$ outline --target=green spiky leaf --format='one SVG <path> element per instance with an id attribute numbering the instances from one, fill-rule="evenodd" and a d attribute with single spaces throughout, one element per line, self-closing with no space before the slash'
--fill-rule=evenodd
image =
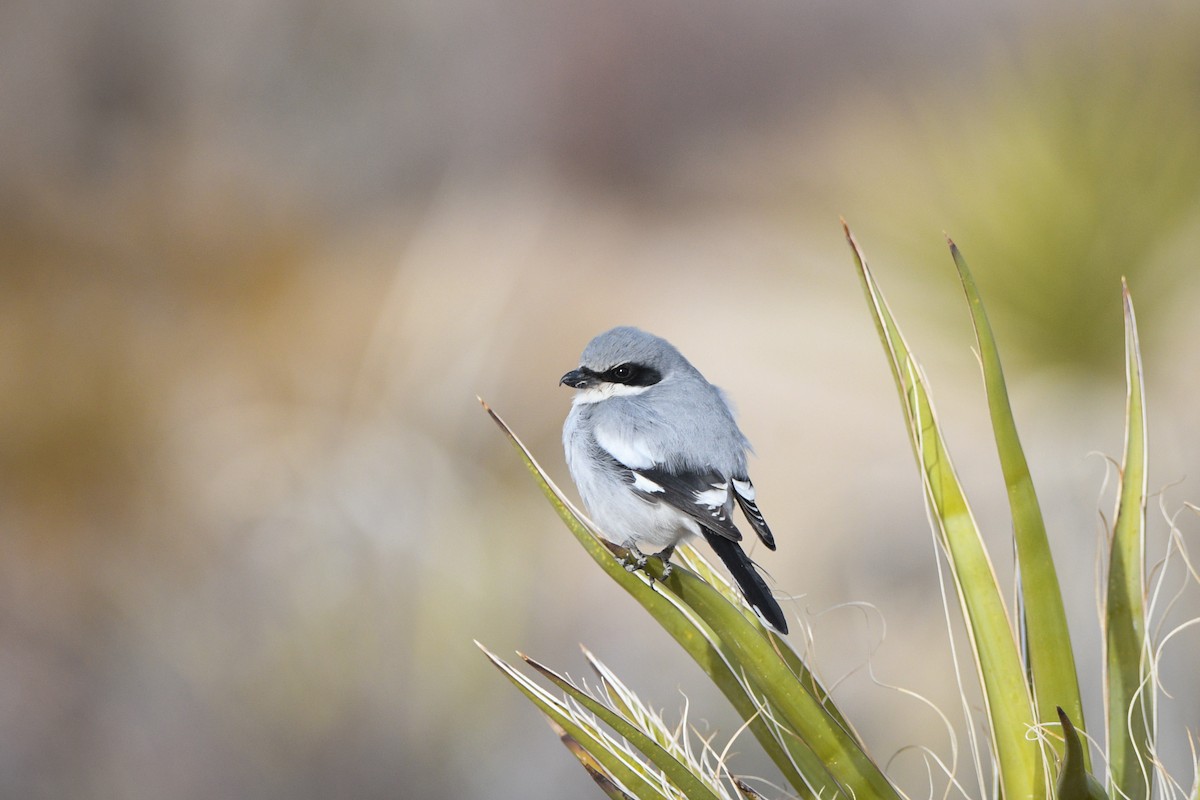
<path id="1" fill-rule="evenodd" d="M 1007 800 L 1038 800 L 1047 794 L 1041 750 L 1025 736 L 1035 723 L 1032 700 L 998 582 L 937 423 L 925 379 L 901 333 L 848 226 L 844 230 L 851 246 L 878 332 L 896 382 L 925 491 L 938 534 L 948 558 L 970 638 L 990 724 L 1003 794 Z"/>
<path id="2" fill-rule="evenodd" d="M 645 767 L 592 720 L 579 715 L 559 699 L 548 693 L 534 682 L 477 643 L 491 662 L 557 726 L 567 733 L 572 741 L 591 758 L 583 765 L 593 768 L 620 787 L 621 791 L 640 799 L 669 797 L 651 779 Z"/>
<path id="3" fill-rule="evenodd" d="M 1150 796 L 1153 703 L 1153 688 L 1149 686 L 1146 629 L 1144 552 L 1145 546 L 1147 459 L 1143 373 L 1134 309 L 1127 285 L 1123 289 L 1126 346 L 1127 418 L 1119 497 L 1110 549 L 1105 614 L 1106 660 L 1106 704 L 1111 794 L 1134 800 L 1144 800 Z"/>
<path id="4" fill-rule="evenodd" d="M 554 722 L 553 719 L 547 719 L 548 723 L 564 745 L 579 761 L 581 765 L 601 790 L 612 800 L 638 800 L 623 791 L 604 770 L 599 761 L 584 747 L 562 727 Z"/>
<path id="5" fill-rule="evenodd" d="M 1076 720 L 1084 720 L 1075 662 L 1060 586 L 1049 545 L 1044 521 L 1027 462 L 1017 431 L 994 335 L 973 277 L 959 249 L 950 241 L 950 247 L 968 302 L 976 335 L 994 434 L 1008 495 L 1017 553 L 1024 627 L 1038 721 L 1043 724 L 1054 721 L 1056 708 L 1062 705 Z M 1082 753 L 1084 769 L 1090 769 L 1090 760 L 1086 748 Z"/>
<path id="6" fill-rule="evenodd" d="M 529 657 L 522 656 L 524 660 L 561 690 L 578 702 L 627 741 L 661 770 L 670 782 L 680 789 L 689 800 L 719 800 L 718 795 L 673 754 L 669 752 L 645 732 L 617 712 L 601 703 L 563 677 Z"/>

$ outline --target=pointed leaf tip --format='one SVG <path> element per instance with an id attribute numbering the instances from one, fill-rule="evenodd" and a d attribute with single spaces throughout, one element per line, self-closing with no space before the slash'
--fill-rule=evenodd
<path id="1" fill-rule="evenodd" d="M 1068 715 L 1060 706 L 1056 708 L 1061 725 L 1066 746 L 1056 786 L 1058 800 L 1107 800 L 1107 796 L 1099 782 L 1091 775 L 1086 772 L 1083 756 L 1083 746 L 1077 731 Z"/>
<path id="2" fill-rule="evenodd" d="M 477 399 L 484 411 L 507 433 L 511 436 L 511 432 L 507 425 L 504 423 L 491 406 L 481 397 L 477 396 Z"/>
<path id="3" fill-rule="evenodd" d="M 865 257 L 853 233 L 843 218 L 843 229 L 845 237 L 857 260 L 861 261 L 865 261 Z"/>
<path id="4" fill-rule="evenodd" d="M 476 641 L 476 644 L 492 664 L 503 672 L 506 671 L 506 666 L 502 660 L 495 654 L 490 651 L 480 643 Z"/>

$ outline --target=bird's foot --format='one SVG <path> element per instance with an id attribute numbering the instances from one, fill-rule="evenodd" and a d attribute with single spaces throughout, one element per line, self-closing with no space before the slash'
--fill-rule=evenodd
<path id="1" fill-rule="evenodd" d="M 652 584 L 657 580 L 667 580 L 673 569 L 670 559 L 676 547 L 673 545 L 651 555 L 662 562 L 662 575 L 657 578 L 647 571 L 647 576 Z M 627 546 L 629 553 L 629 559 L 625 563 L 626 570 L 630 572 L 645 571 L 649 556 L 643 553 L 635 546 Z"/>
<path id="2" fill-rule="evenodd" d="M 627 549 L 629 552 L 629 560 L 625 562 L 625 569 L 630 572 L 636 572 L 644 569 L 647 563 L 647 556 L 640 551 L 635 545 L 628 545 Z"/>
<path id="3" fill-rule="evenodd" d="M 662 575 L 660 579 L 665 581 L 669 576 L 673 570 L 673 566 L 670 560 L 676 546 L 671 545 L 653 555 L 662 561 Z"/>

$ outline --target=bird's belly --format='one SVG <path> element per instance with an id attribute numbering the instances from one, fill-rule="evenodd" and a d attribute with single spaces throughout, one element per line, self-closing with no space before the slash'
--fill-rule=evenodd
<path id="1" fill-rule="evenodd" d="M 647 501 L 637 496 L 624 486 L 621 491 L 607 498 L 585 499 L 590 514 L 604 536 L 615 543 L 628 547 L 634 545 L 647 552 L 656 552 L 677 544 L 687 536 L 699 534 L 699 528 L 691 518 L 666 503 Z"/>

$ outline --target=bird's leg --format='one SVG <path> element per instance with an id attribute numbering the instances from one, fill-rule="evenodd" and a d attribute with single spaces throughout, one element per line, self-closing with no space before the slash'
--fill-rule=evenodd
<path id="1" fill-rule="evenodd" d="M 635 544 L 631 543 L 625 546 L 632 560 L 625 563 L 626 571 L 633 572 L 644 569 L 647 562 L 647 556 L 641 552 Z"/>
<path id="2" fill-rule="evenodd" d="M 670 559 L 675 549 L 675 545 L 671 545 L 653 555 L 661 560 L 663 567 L 663 571 L 661 580 L 667 580 L 673 569 Z"/>
<path id="3" fill-rule="evenodd" d="M 631 544 L 625 546 L 633 559 L 625 564 L 626 570 L 633 572 L 644 570 L 648 560 L 648 556 L 640 551 L 635 545 Z M 673 568 L 670 559 L 675 549 L 675 545 L 671 545 L 653 554 L 653 557 L 660 559 L 663 566 L 662 576 L 657 580 L 665 580 L 671 573 Z M 652 583 L 656 579 L 648 575 Z"/>

